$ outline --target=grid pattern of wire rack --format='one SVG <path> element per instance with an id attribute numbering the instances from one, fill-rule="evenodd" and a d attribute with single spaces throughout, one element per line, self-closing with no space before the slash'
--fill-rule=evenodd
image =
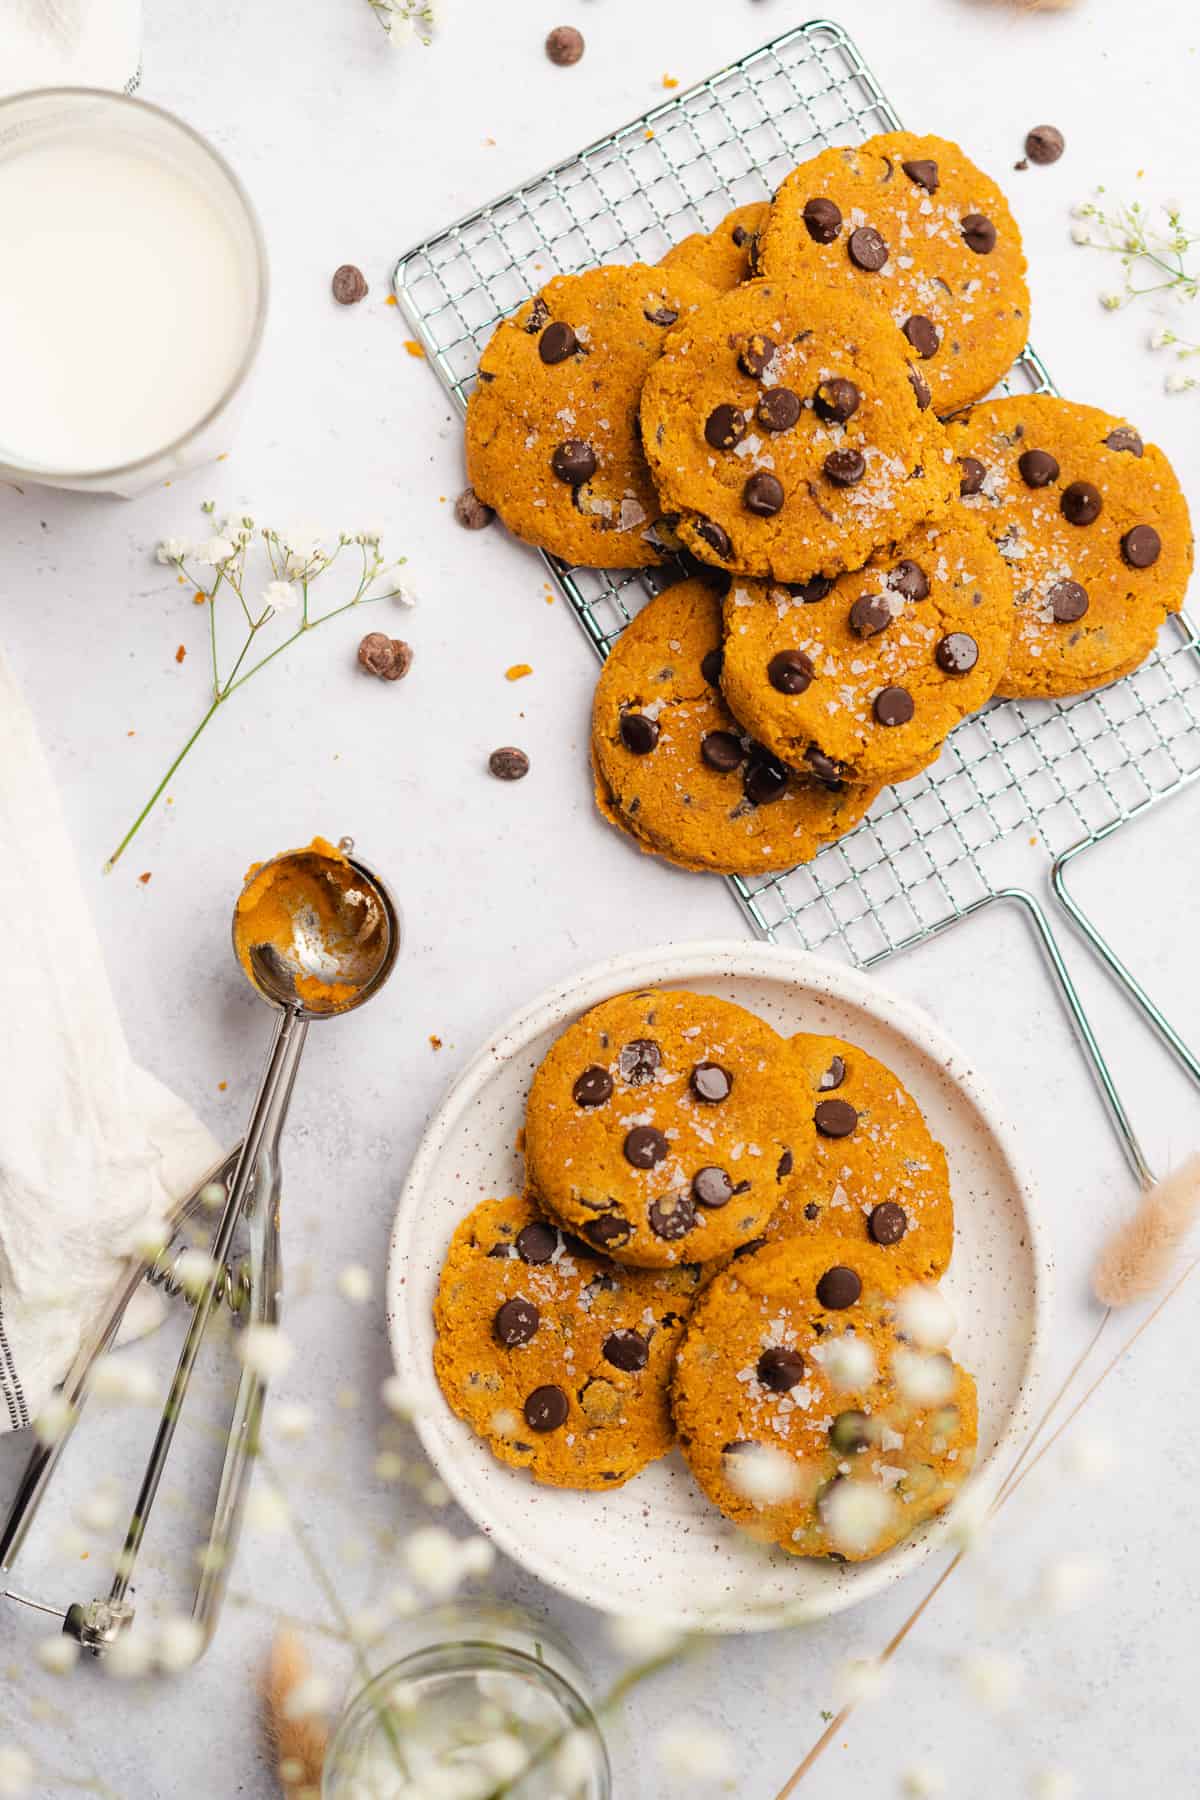
<path id="1" fill-rule="evenodd" d="M 1069 702 L 997 702 L 953 732 L 939 761 L 921 776 L 882 795 L 863 824 L 808 863 L 782 875 L 729 881 L 739 903 L 759 935 L 869 964 L 921 940 L 974 910 L 1010 886 L 1015 848 L 1036 842 L 1051 858 L 1114 830 L 1200 773 L 1200 639 L 1180 617 L 1141 670 L 1105 691 Z M 766 198 L 793 165 L 826 146 L 900 128 L 900 120 L 857 48 L 838 25 L 818 20 L 801 25 L 402 256 L 394 274 L 397 300 L 452 400 L 464 412 L 481 351 L 497 322 L 551 277 L 608 261 L 654 261 L 690 230 L 710 229 L 734 206 Z M 544 559 L 596 654 L 603 658 L 615 637 L 658 586 L 653 571 L 619 575 Z M 1043 362 L 1029 349 L 1003 384 L 1003 392 L 1054 391 Z"/>

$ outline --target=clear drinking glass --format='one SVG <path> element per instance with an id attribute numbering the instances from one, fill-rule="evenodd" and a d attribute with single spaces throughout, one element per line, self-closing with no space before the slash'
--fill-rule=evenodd
<path id="1" fill-rule="evenodd" d="M 399 1800 L 414 1793 L 452 1794 L 456 1800 L 487 1800 L 499 1791 L 515 1800 L 611 1800 L 611 1777 L 606 1749 L 594 1714 L 582 1694 L 582 1677 L 566 1644 L 520 1610 L 476 1605 L 441 1608 L 407 1623 L 403 1655 L 351 1700 L 326 1754 L 321 1800 Z"/>
<path id="2" fill-rule="evenodd" d="M 0 479 L 129 496 L 215 458 L 229 448 L 234 412 L 261 342 L 268 301 L 268 266 L 262 230 L 242 184 L 216 150 L 181 120 L 145 101 L 97 89 L 60 87 L 0 99 Z"/>

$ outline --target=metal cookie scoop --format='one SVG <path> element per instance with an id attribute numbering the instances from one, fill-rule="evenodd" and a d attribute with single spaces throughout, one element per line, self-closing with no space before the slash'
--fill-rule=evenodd
<path id="1" fill-rule="evenodd" d="M 251 871 L 233 914 L 233 941 L 240 965 L 257 992 L 278 1010 L 274 1035 L 244 1139 L 176 1208 L 169 1221 L 169 1241 L 221 1189 L 225 1195 L 209 1251 L 212 1270 L 198 1294 L 108 1597 L 62 1610 L 3 1589 L 0 1593 L 63 1619 L 63 1630 L 100 1656 L 133 1619 L 127 1593 L 205 1331 L 219 1302 L 225 1300 L 244 1323 L 275 1324 L 279 1309 L 279 1143 L 309 1023 L 353 1010 L 375 994 L 389 976 L 400 947 L 400 916 L 384 884 L 352 855 L 352 839 L 334 846 L 318 838 L 310 848 L 286 853 Z M 0 1536 L 0 1576 L 8 1574 L 86 1398 L 91 1368 L 114 1341 L 126 1308 L 143 1278 L 179 1293 L 164 1254 L 154 1261 L 133 1263 L 61 1385 L 68 1425 L 55 1442 L 34 1449 Z M 263 1378 L 247 1367 L 240 1378 L 208 1544 L 192 1608 L 206 1647 L 213 1634 L 236 1545 L 265 1393 Z M 236 1231 L 249 1212 L 250 1272 L 234 1270 L 229 1258 Z"/>

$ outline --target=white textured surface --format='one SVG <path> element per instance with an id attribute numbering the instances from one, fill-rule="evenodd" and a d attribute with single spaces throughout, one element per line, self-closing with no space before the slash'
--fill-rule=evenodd
<path id="1" fill-rule="evenodd" d="M 437 49 L 389 55 L 363 3 L 244 9 L 220 0 L 165 0 L 148 17 L 145 91 L 211 134 L 247 179 L 269 230 L 276 294 L 256 395 L 235 456 L 210 479 L 126 504 L 0 491 L 0 627 L 55 769 L 134 1053 L 231 1138 L 244 1114 L 269 1025 L 232 970 L 227 914 L 246 863 L 318 829 L 351 832 L 393 880 L 407 914 L 409 944 L 385 1000 L 313 1036 L 286 1148 L 288 1321 L 303 1350 L 280 1391 L 317 1407 L 329 1437 L 294 1453 L 298 1516 L 334 1549 L 357 1537 L 362 1560 L 338 1559 L 349 1604 L 362 1605 L 379 1586 L 374 1533 L 419 1511 L 372 1476 L 373 1388 L 388 1366 L 381 1300 L 356 1310 L 335 1289 L 343 1262 L 381 1269 L 395 1196 L 425 1115 L 484 1036 L 531 993 L 607 953 L 738 929 L 722 886 L 638 860 L 592 816 L 582 760 L 593 666 L 572 621 L 544 603 L 539 565 L 495 534 L 461 534 L 438 500 L 460 486 L 458 434 L 427 370 L 403 354 L 395 311 L 382 305 L 391 260 L 417 237 L 655 103 L 664 71 L 687 82 L 805 16 L 794 0 L 576 0 L 564 7 L 460 0 Z M 984 1563 L 956 1575 L 902 1650 L 891 1691 L 851 1722 L 799 1793 L 890 1800 L 910 1763 L 935 1763 L 957 1797 L 1014 1800 L 1050 1764 L 1075 1771 L 1083 1800 L 1124 1800 L 1131 1784 L 1179 1800 L 1200 1788 L 1194 1724 L 1197 1545 L 1193 1295 L 1184 1294 L 1091 1408 L 1085 1425 L 1116 1443 L 1117 1469 L 1089 1487 L 1056 1455 L 1005 1512 Z M 1032 257 L 1037 341 L 1066 392 L 1130 413 L 1173 454 L 1195 495 L 1200 456 L 1194 399 L 1165 400 L 1136 320 L 1095 306 L 1109 272 L 1067 241 L 1065 207 L 1102 179 L 1119 192 L 1184 193 L 1196 217 L 1194 26 L 1173 0 L 1084 0 L 1071 15 L 1031 19 L 979 0 L 846 1 L 837 14 L 858 36 L 907 120 L 959 137 L 1001 176 L 1033 122 L 1060 123 L 1071 144 L 1059 167 L 1008 178 Z M 383 526 L 425 603 L 392 627 L 415 644 L 414 672 L 397 688 L 365 681 L 351 666 L 355 624 L 330 626 L 229 707 L 120 872 L 105 880 L 100 864 L 196 713 L 204 679 L 200 618 L 147 556 L 157 536 L 193 530 L 206 493 L 264 516 Z M 983 1069 L 1026 1134 L 1060 1265 L 1051 1365 L 1066 1369 L 1093 1325 L 1083 1285 L 1098 1236 L 1131 1198 L 1130 1180 L 1032 945 L 1016 917 L 994 912 L 887 968 L 883 978 L 927 1006 Z M 116 1692 L 88 1669 L 65 1686 L 28 1665 L 38 1630 L 4 1616 L 0 1740 L 14 1734 L 64 1777 L 100 1772 L 121 1800 L 274 1792 L 257 1733 L 253 1683 L 275 1608 L 324 1619 L 324 1605 L 290 1539 L 249 1542 L 235 1584 L 257 1604 L 229 1611 L 216 1649 L 198 1670 L 160 1690 Z M 648 1739 L 693 1712 L 737 1739 L 739 1797 L 770 1800 L 833 1706 L 837 1666 L 880 1647 L 924 1591 L 920 1575 L 860 1610 L 796 1636 L 728 1642 L 634 1698 L 614 1742 L 619 1800 L 695 1792 L 656 1773 Z M 1192 792 L 1114 840 L 1079 869 L 1076 886 L 1187 1035 L 1200 1038 L 1200 976 L 1192 953 L 1199 797 Z M 1098 975 L 1084 967 L 1084 988 L 1151 1156 L 1162 1164 L 1196 1146 L 1197 1100 Z M 1070 1553 L 1100 1558 L 1108 1579 L 1080 1615 L 1050 1622 L 1033 1599 L 1046 1563 Z M 1010 1717 L 985 1715 L 956 1667 L 962 1652 L 989 1647 L 1026 1665 L 1025 1689 Z M 506 1568 L 503 1588 L 554 1614 L 601 1681 L 614 1666 L 603 1625 Z M 579 68 L 552 70 L 539 54 L 544 30 L 574 17 L 591 41 Z M 527 782 L 501 788 L 479 771 L 488 749 L 515 740 L 534 758 Z M 344 313 L 328 302 L 328 274 L 347 258 L 367 270 L 372 299 Z M 58 1556 L 57 1592 L 91 1594 L 89 1566 Z M 501 671 L 521 659 L 536 675 L 509 687 Z M 337 1408 L 346 1384 L 364 1396 L 357 1413 Z M 39 1796 L 69 1791 L 48 1775 Z"/>

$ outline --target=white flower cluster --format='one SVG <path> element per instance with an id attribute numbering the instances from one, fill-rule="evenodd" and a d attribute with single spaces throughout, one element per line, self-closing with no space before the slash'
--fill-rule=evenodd
<path id="1" fill-rule="evenodd" d="M 1104 289 L 1098 297 L 1103 310 L 1115 312 L 1143 296 L 1153 296 L 1157 305 L 1190 301 L 1200 297 L 1200 271 L 1188 260 L 1200 241 L 1200 234 L 1191 234 L 1182 221 L 1180 202 L 1170 199 L 1156 207 L 1140 202 L 1108 204 L 1101 187 L 1097 200 L 1080 203 L 1072 209 L 1071 237 L 1076 244 L 1116 256 L 1123 279 L 1123 287 Z M 1177 363 L 1200 353 L 1200 343 L 1183 338 L 1164 322 L 1149 333 L 1148 344 L 1153 351 L 1169 351 Z M 1176 366 L 1165 375 L 1163 386 L 1167 393 L 1178 394 L 1200 386 L 1200 377 Z"/>
<path id="2" fill-rule="evenodd" d="M 406 1571 L 414 1583 L 433 1600 L 448 1600 L 466 1578 L 487 1576 L 494 1564 L 495 1552 L 488 1540 L 478 1536 L 456 1539 L 440 1525 L 421 1528 L 411 1533 L 402 1546 L 402 1557 Z"/>
<path id="3" fill-rule="evenodd" d="M 397 46 L 419 37 L 424 44 L 430 44 L 432 31 L 442 20 L 443 0 L 367 0 L 379 23 L 391 42 Z"/>

